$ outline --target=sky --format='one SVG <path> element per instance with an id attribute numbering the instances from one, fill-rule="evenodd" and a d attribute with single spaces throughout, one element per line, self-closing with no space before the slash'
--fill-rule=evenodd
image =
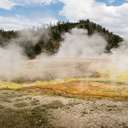
<path id="1" fill-rule="evenodd" d="M 55 24 L 59 21 L 69 21 L 73 22 L 78 21 L 82 19 L 89 19 L 105 27 L 111 31 L 122 36 L 127 36 L 128 34 L 128 0 L 0 0 L 0 27 L 1 29 L 10 30 L 17 30 L 27 28 L 37 27 L 48 24 Z"/>

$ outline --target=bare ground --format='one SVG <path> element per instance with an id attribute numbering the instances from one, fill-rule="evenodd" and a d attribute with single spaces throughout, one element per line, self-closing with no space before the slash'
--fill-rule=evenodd
<path id="1" fill-rule="evenodd" d="M 123 101 L 106 99 L 85 99 L 69 98 L 58 96 L 52 96 L 36 94 L 37 95 L 27 93 L 22 91 L 17 91 L 11 90 L 4 89 L 0 90 L 0 128 L 128 128 L 128 102 L 127 100 Z"/>

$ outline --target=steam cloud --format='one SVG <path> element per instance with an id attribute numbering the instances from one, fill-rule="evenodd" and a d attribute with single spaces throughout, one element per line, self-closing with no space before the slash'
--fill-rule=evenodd
<path id="1" fill-rule="evenodd" d="M 58 52 L 58 53 L 53 56 L 48 56 L 43 53 L 41 55 L 37 56 L 35 60 L 30 60 L 25 56 L 22 48 L 21 45 L 25 45 L 23 41 L 28 40 L 34 44 L 36 44 L 37 40 L 39 40 L 40 34 L 43 31 L 45 34 L 45 39 L 43 40 L 47 40 L 49 37 L 48 33 L 43 30 L 40 30 L 39 33 L 34 33 L 30 31 L 25 31 L 20 33 L 20 37 L 17 39 L 11 41 L 13 42 L 8 44 L 11 44 L 3 48 L 1 46 L 0 51 L 0 80 L 5 80 L 9 81 L 18 80 L 32 80 L 30 81 L 36 80 L 53 79 L 69 77 L 90 76 L 98 70 L 100 70 L 104 68 L 112 67 L 119 69 L 120 71 L 124 70 L 125 71 L 127 70 L 128 60 L 126 59 L 128 54 L 128 49 L 127 51 L 128 46 L 127 42 L 123 42 L 119 49 L 112 49 L 112 54 L 105 54 L 105 48 L 107 44 L 107 43 L 103 37 L 96 33 L 92 36 L 88 36 L 86 30 L 80 29 L 74 28 L 76 29 L 72 29 L 69 33 L 62 34 L 64 41 L 61 42 L 61 46 Z"/>
<path id="2" fill-rule="evenodd" d="M 60 47 L 60 49 L 57 55 L 57 56 L 62 57 L 92 57 L 100 55 L 104 53 L 106 45 L 107 45 L 107 43 L 100 35 L 96 34 L 95 34 L 91 37 L 89 37 L 86 30 L 80 29 L 79 29 L 76 28 L 71 30 L 71 33 L 67 33 L 63 35 L 64 41 L 63 43 L 62 41 L 62 47 Z"/>

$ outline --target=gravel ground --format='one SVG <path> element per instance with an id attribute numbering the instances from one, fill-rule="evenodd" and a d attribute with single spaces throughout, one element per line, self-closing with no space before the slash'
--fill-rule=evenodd
<path id="1" fill-rule="evenodd" d="M 0 128 L 128 128 L 128 101 L 114 101 L 105 99 L 98 100 L 100 99 L 85 100 L 72 98 L 68 98 L 57 96 L 36 95 L 32 95 L 21 92 L 10 90 L 0 90 Z"/>

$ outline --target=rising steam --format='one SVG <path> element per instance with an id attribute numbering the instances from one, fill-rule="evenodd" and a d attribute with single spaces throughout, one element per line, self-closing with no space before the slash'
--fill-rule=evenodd
<path id="1" fill-rule="evenodd" d="M 38 56 L 33 60 L 29 60 L 24 53 L 23 49 L 21 46 L 27 44 L 24 44 L 25 40 L 29 40 L 34 46 L 38 40 L 39 40 L 41 31 L 37 34 L 30 31 L 25 31 L 20 33 L 20 37 L 16 39 L 11 41 L 10 45 L 7 46 L 3 48 L 1 46 L 0 51 L 0 80 L 5 80 L 9 81 L 16 80 L 29 80 L 33 81 L 34 80 L 55 79 L 69 77 L 91 76 L 93 74 L 99 70 L 111 68 L 127 71 L 128 60 L 126 59 L 128 54 L 128 44 L 124 41 L 121 46 L 117 49 L 112 49 L 112 53 L 110 54 L 105 54 L 105 48 L 107 44 L 107 43 L 103 37 L 96 33 L 92 36 L 88 36 L 87 31 L 82 29 L 78 29 L 76 28 L 74 29 L 73 29 L 68 33 L 63 34 L 62 36 L 64 40 L 61 42 L 61 46 L 59 49 L 58 53 L 57 53 L 53 56 L 48 56 L 43 53 L 42 54 Z M 46 40 L 50 37 L 46 31 L 44 38 Z"/>
<path id="2" fill-rule="evenodd" d="M 106 45 L 107 45 L 107 43 L 103 37 L 102 37 L 98 34 L 97 33 L 90 37 L 87 33 L 88 33 L 87 30 L 80 29 L 74 28 L 76 29 L 72 29 L 70 33 L 66 33 L 63 35 L 64 41 L 63 43 L 62 41 L 62 46 L 61 46 L 59 51 L 57 55 L 57 56 L 62 57 L 84 57 L 82 58 L 89 57 L 96 57 L 100 55 L 104 54 Z"/>

